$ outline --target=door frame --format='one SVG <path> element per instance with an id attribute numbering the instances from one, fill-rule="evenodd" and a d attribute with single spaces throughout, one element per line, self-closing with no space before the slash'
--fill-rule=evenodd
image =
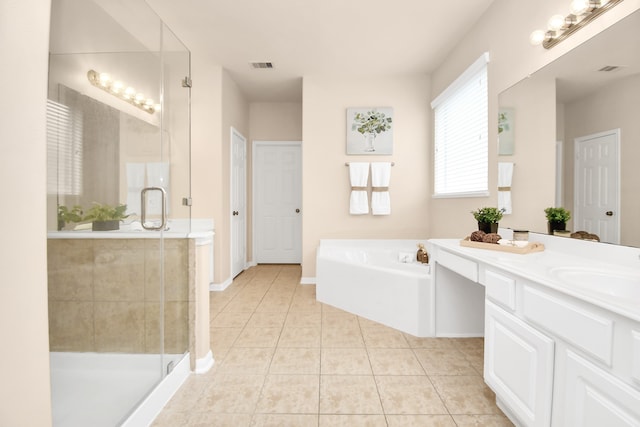
<path id="1" fill-rule="evenodd" d="M 300 147 L 300 175 L 301 181 L 303 176 L 302 153 L 302 141 L 290 140 L 292 141 L 280 140 L 253 140 L 252 147 L 252 162 L 251 168 L 252 178 L 252 189 L 251 193 L 252 201 L 252 245 L 254 257 L 254 260 L 257 264 L 257 239 L 258 233 L 256 232 L 257 226 L 257 221 L 256 210 L 257 206 L 256 201 L 255 190 L 257 183 L 256 162 L 253 161 L 256 157 L 256 151 L 258 146 L 288 146 L 295 145 Z M 301 247 L 300 260 L 302 260 L 302 233 L 301 236 Z M 302 181 L 299 186 L 302 190 Z M 301 200 L 302 203 L 302 194 L 300 194 Z"/>
<path id="2" fill-rule="evenodd" d="M 621 158 L 620 148 L 621 130 L 619 128 L 609 130 L 586 135 L 574 138 L 574 178 L 573 193 L 574 205 L 573 207 L 574 225 L 578 223 L 578 219 L 582 219 L 583 214 L 578 208 L 578 198 L 579 180 L 581 181 L 579 170 L 579 166 L 580 162 L 578 161 L 580 144 L 585 141 L 590 140 L 608 135 L 614 135 L 615 139 L 616 157 L 616 167 L 615 186 L 616 202 L 614 220 L 615 218 L 615 226 L 617 230 L 617 238 L 615 242 L 610 243 L 620 244 L 620 231 L 621 223 L 620 216 L 621 190 L 620 192 Z"/>
<path id="3" fill-rule="evenodd" d="M 242 138 L 244 141 L 244 156 L 245 184 L 244 199 L 245 213 L 244 234 L 245 242 L 247 238 L 247 223 L 248 221 L 246 209 L 247 203 L 247 180 L 246 176 L 247 164 L 247 140 L 242 133 L 232 126 L 230 128 L 230 138 L 229 145 L 230 151 L 229 158 L 230 162 L 229 164 L 230 182 L 229 207 L 231 211 L 233 208 L 233 140 L 235 134 Z M 229 230 L 230 232 L 230 247 L 229 245 L 230 263 L 230 280 L 234 280 L 234 234 L 233 219 L 230 214 Z M 239 274 L 247 268 L 247 246 L 245 243 L 244 255 L 244 262 L 243 269 L 237 274 Z"/>

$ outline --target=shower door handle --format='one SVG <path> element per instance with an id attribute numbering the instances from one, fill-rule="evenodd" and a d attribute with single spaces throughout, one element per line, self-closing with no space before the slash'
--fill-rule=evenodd
<path id="1" fill-rule="evenodd" d="M 144 229 L 149 230 L 156 231 L 165 229 L 166 223 L 166 191 L 161 187 L 145 187 L 141 192 L 141 224 Z M 146 194 L 151 191 L 159 191 L 161 195 L 161 224 L 158 226 L 146 225 Z"/>

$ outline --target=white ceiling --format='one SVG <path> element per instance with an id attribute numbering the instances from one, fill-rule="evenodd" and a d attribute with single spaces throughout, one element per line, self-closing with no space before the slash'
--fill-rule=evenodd
<path id="1" fill-rule="evenodd" d="M 249 101 L 302 101 L 302 76 L 315 74 L 366 75 L 388 75 L 428 73 L 437 67 L 487 9 L 493 0 L 216 0 L 146 0 L 199 60 L 205 59 L 228 70 Z M 274 69 L 253 70 L 248 63 L 253 61 L 268 61 L 274 63 Z"/>

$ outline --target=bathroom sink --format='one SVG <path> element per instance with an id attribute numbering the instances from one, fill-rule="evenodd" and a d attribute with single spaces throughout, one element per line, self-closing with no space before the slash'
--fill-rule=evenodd
<path id="1" fill-rule="evenodd" d="M 604 296 L 636 301 L 640 301 L 640 275 L 636 274 L 584 267 L 579 268 L 573 267 L 557 267 L 550 270 L 551 275 L 573 286 L 586 290 L 600 294 Z"/>

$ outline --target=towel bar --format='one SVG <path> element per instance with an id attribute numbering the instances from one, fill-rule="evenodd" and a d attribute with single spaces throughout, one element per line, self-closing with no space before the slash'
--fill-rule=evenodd
<path id="1" fill-rule="evenodd" d="M 349 166 L 349 162 L 345 162 L 345 166 Z M 391 166 L 395 166 L 395 162 L 391 162 Z"/>

